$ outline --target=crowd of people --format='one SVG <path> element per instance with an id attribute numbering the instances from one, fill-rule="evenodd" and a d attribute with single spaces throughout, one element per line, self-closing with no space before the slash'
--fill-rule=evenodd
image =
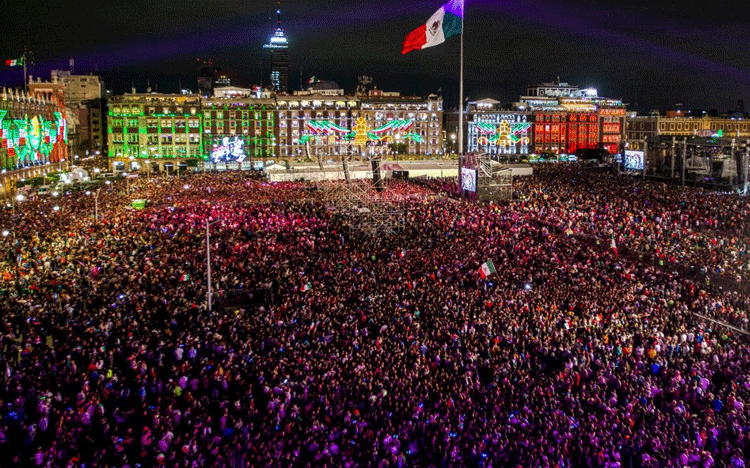
<path id="1" fill-rule="evenodd" d="M 404 217 L 398 233 L 374 237 L 361 234 L 350 216 L 339 216 L 315 187 L 301 182 L 272 184 L 240 172 L 143 179 L 128 187 L 119 182 L 99 193 L 97 220 L 92 196 L 82 193 L 25 202 L 0 219 L 15 235 L 6 237 L 0 319 L 0 464 L 4 467 L 254 467 L 258 466 L 427 467 L 745 467 L 750 454 L 750 350 L 745 333 L 750 302 L 746 293 L 695 281 L 675 265 L 687 264 L 747 281 L 750 202 L 747 198 L 658 185 L 590 171 L 574 166 L 537 166 L 534 176 L 514 181 L 515 200 L 492 204 L 458 201 L 438 195 L 444 180 L 422 185 L 391 181 L 385 189 L 398 194 Z M 207 306 L 206 230 L 210 232 L 213 308 Z M 660 264 L 617 254 L 625 247 L 665 260 Z M 248 291 L 243 305 L 229 304 L 228 291 Z M 135 196 L 152 201 L 143 211 L 127 208 Z M 497 271 L 484 278 L 479 265 L 491 259 Z"/>

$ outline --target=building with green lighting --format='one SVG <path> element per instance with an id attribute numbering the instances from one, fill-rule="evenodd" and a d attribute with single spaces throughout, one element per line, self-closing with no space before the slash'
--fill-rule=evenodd
<path id="1" fill-rule="evenodd" d="M 0 186 L 0 196 L 6 196 L 12 192 L 14 183 L 25 178 L 38 177 L 50 172 L 61 170 L 68 156 L 68 124 L 65 106 L 60 87 L 55 83 L 43 82 L 39 80 L 29 84 L 29 91 L 6 89 L 0 90 Z"/>
<path id="2" fill-rule="evenodd" d="M 224 163 L 264 164 L 270 160 L 309 159 L 335 159 L 346 153 L 361 158 L 390 152 L 390 146 L 397 143 L 405 154 L 440 155 L 443 149 L 442 132 L 443 107 L 442 98 L 433 95 L 426 98 L 401 96 L 397 93 L 385 93 L 375 90 L 365 95 L 345 95 L 343 90 L 302 91 L 289 95 L 231 88 L 227 93 L 217 92 L 211 99 L 196 95 L 137 93 L 115 96 L 109 100 L 108 149 L 112 170 L 136 170 L 148 173 L 176 171 L 195 166 L 208 169 L 227 167 Z"/>
<path id="3" fill-rule="evenodd" d="M 241 141 L 244 154 L 251 160 L 262 161 L 276 158 L 278 154 L 277 145 L 277 110 L 276 101 L 271 98 L 262 98 L 240 97 L 238 98 L 203 98 L 202 103 L 203 131 L 203 139 L 205 147 L 206 159 L 210 160 L 210 156 L 227 141 Z"/>
<path id="4" fill-rule="evenodd" d="M 187 165 L 190 160 L 202 160 L 204 156 L 202 133 L 202 109 L 200 96 L 169 94 L 127 94 L 111 98 L 109 102 L 108 135 L 108 149 L 111 165 L 114 170 L 140 170 L 146 172 L 171 171 Z"/>

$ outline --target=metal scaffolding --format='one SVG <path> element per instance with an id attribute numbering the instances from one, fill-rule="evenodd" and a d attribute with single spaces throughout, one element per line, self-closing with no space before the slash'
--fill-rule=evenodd
<path id="1" fill-rule="evenodd" d="M 643 177 L 658 178 L 680 181 L 685 183 L 727 188 L 734 188 L 747 193 L 749 179 L 748 168 L 750 161 L 750 141 L 742 141 L 736 138 L 702 137 L 676 137 L 658 136 L 649 138 L 646 146 L 645 163 L 642 173 Z"/>
<path id="2" fill-rule="evenodd" d="M 340 181 L 327 181 L 321 187 L 324 202 L 327 208 L 333 215 L 338 217 L 353 230 L 371 236 L 385 236 L 394 234 L 403 227 L 405 218 L 404 213 L 404 201 L 401 196 L 388 190 L 378 191 L 371 181 L 352 181 L 348 183 Z"/>
<path id="3" fill-rule="evenodd" d="M 491 159 L 489 153 L 474 153 L 466 156 L 466 163 L 465 167 L 476 169 L 477 173 L 477 199 L 481 201 L 486 201 L 509 200 L 512 198 L 512 170 Z"/>

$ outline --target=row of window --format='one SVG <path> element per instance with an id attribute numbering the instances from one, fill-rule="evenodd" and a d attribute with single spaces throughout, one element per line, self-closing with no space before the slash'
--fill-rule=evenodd
<path id="1" fill-rule="evenodd" d="M 736 123 L 711 123 L 710 128 L 713 131 L 723 130 L 726 131 L 748 131 L 748 122 Z M 693 122 L 679 123 L 669 122 L 668 125 L 670 131 L 687 131 L 696 132 L 702 129 L 700 122 Z M 660 126 L 662 131 L 666 130 L 667 123 L 663 121 Z"/>
<path id="2" fill-rule="evenodd" d="M 619 133 L 620 131 L 620 125 L 618 124 L 604 124 L 602 127 L 603 133 Z"/>
<path id="3" fill-rule="evenodd" d="M 180 128 L 185 128 L 186 122 L 189 128 L 200 128 L 200 122 L 198 119 L 182 120 L 170 120 L 166 119 L 162 120 L 152 119 L 147 119 L 146 124 L 147 128 L 173 128 L 171 127 Z M 130 127 L 133 127 L 137 125 L 132 125 L 132 121 L 128 121 L 131 123 Z M 113 123 L 112 127 L 119 127 Z"/>
<path id="4" fill-rule="evenodd" d="M 594 115 L 582 115 L 570 114 L 568 120 L 570 121 L 574 121 L 572 122 L 578 121 L 585 122 L 587 121 L 592 122 L 596 122 L 598 116 Z"/>
<path id="5" fill-rule="evenodd" d="M 553 142 L 551 143 L 564 142 L 566 137 L 562 136 L 558 137 L 542 136 L 537 136 L 534 141 L 537 143 L 542 143 Z"/>
<path id="6" fill-rule="evenodd" d="M 112 108 L 113 115 L 140 115 L 143 111 L 146 115 L 165 114 L 179 114 L 188 113 L 195 116 L 199 110 L 199 106 L 186 106 L 164 105 L 146 106 L 135 104 L 131 105 L 127 104 L 115 104 Z M 288 109 L 312 107 L 332 108 L 339 109 L 355 109 L 359 107 L 359 103 L 355 101 L 316 101 L 279 101 L 277 105 Z M 372 109 L 376 107 L 388 108 L 403 107 L 405 104 L 388 103 L 381 106 L 374 106 L 370 103 L 363 103 L 362 108 Z M 433 108 L 439 111 L 441 109 L 440 105 L 434 106 L 430 104 L 409 105 L 408 108 L 433 110 Z M 286 111 L 278 111 L 282 114 Z"/>
<path id="7" fill-rule="evenodd" d="M 198 107 L 183 107 L 163 106 L 161 107 L 150 107 L 143 109 L 143 112 L 147 115 L 155 115 L 162 114 L 166 115 L 170 114 L 185 115 L 183 114 L 197 115 Z M 126 116 L 131 115 L 135 116 L 142 115 L 142 108 L 139 106 L 136 105 L 132 106 L 112 106 L 112 116 Z"/>
<path id="8" fill-rule="evenodd" d="M 223 119 L 225 118 L 230 119 L 234 118 L 248 120 L 249 118 L 257 120 L 268 119 L 273 119 L 273 112 L 253 112 L 252 116 L 246 111 L 205 111 L 203 116 L 207 119 Z"/>

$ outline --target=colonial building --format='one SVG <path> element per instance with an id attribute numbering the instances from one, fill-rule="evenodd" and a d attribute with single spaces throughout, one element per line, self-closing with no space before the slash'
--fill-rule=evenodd
<path id="1" fill-rule="evenodd" d="M 147 171 L 175 169 L 190 159 L 203 159 L 206 155 L 202 138 L 203 128 L 203 111 L 200 96 L 175 94 L 127 94 L 111 98 L 109 102 L 108 137 L 108 150 L 111 163 L 115 169 L 124 170 L 142 169 Z"/>
<path id="2" fill-rule="evenodd" d="M 466 136 L 468 152 L 481 152 L 493 155 L 527 155 L 532 144 L 531 138 L 532 132 L 532 117 L 530 112 L 505 110 L 501 107 L 501 103 L 491 99 L 485 99 L 469 103 L 467 109 L 467 131 Z"/>
<path id="3" fill-rule="evenodd" d="M 64 87 L 65 103 L 76 122 L 69 135 L 70 147 L 73 154 L 78 155 L 82 158 L 104 152 L 104 131 L 106 125 L 104 120 L 105 116 L 103 112 L 103 98 L 104 88 L 100 77 L 95 75 L 74 75 L 70 71 L 58 70 L 52 70 L 51 75 L 53 82 L 61 83 Z"/>
<path id="4" fill-rule="evenodd" d="M 694 183 L 718 186 L 734 186 L 741 184 L 748 188 L 748 169 L 750 158 L 750 121 L 741 114 L 737 115 L 711 116 L 700 114 L 693 116 L 682 111 L 670 111 L 664 116 L 655 111 L 648 115 L 629 114 L 627 122 L 626 147 L 643 162 L 634 169 L 645 176 L 679 180 L 684 183 Z M 624 168 L 628 170 L 628 160 L 624 161 Z"/>
<path id="5" fill-rule="evenodd" d="M 67 135 L 67 121 L 61 96 L 56 91 L 55 87 L 48 83 L 35 82 L 35 86 L 28 92 L 4 88 L 0 94 L 0 168 L 3 172 L 2 182 L 33 176 L 40 175 L 49 171 L 60 170 L 60 165 L 68 158 Z"/>
<path id="6" fill-rule="evenodd" d="M 202 107 L 203 127 L 202 136 L 204 153 L 199 156 L 215 164 L 234 161 L 241 162 L 247 159 L 252 159 L 264 161 L 269 158 L 275 158 L 277 154 L 276 143 L 276 106 L 273 98 L 216 98 L 202 99 Z"/>
<path id="7" fill-rule="evenodd" d="M 387 145 L 393 143 L 400 143 L 405 145 L 405 154 L 417 154 L 432 155 L 443 154 L 443 134 L 442 130 L 443 114 L 443 103 L 442 98 L 432 94 L 426 98 L 411 96 L 402 96 L 398 93 L 372 89 L 365 95 L 359 95 L 361 115 L 366 126 L 365 130 L 370 148 L 369 153 L 372 154 L 377 151 L 374 145 Z"/>
<path id="8" fill-rule="evenodd" d="M 731 137 L 745 139 L 750 138 L 750 120 L 742 118 L 720 117 L 694 117 L 676 116 L 671 118 L 665 117 L 657 117 L 658 131 L 658 135 L 683 136 L 690 136 L 709 137 L 713 136 L 722 137 Z"/>
<path id="9" fill-rule="evenodd" d="M 354 97 L 344 95 L 344 91 L 340 89 L 296 92 L 292 95 L 276 95 L 276 104 L 278 111 L 278 154 L 281 158 L 298 157 L 333 157 L 349 152 L 351 142 L 350 133 L 360 115 L 360 101 Z"/>
<path id="10" fill-rule="evenodd" d="M 533 145 L 534 153 L 543 153 L 545 152 L 558 154 L 567 152 L 567 112 L 561 109 L 556 109 L 551 108 L 544 110 L 534 110 L 533 115 L 534 126 L 533 129 Z"/>
<path id="11" fill-rule="evenodd" d="M 599 97 L 596 89 L 592 88 L 581 89 L 577 86 L 557 81 L 528 87 L 526 96 L 522 96 L 514 105 L 516 109 L 532 112 L 534 120 L 533 152 L 575 153 L 579 150 L 602 149 L 614 154 L 620 152 L 624 133 L 625 107 L 621 100 Z"/>
<path id="12" fill-rule="evenodd" d="M 204 98 L 196 95 L 128 94 L 110 99 L 108 139 L 110 159 L 119 169 L 174 170 L 192 160 L 212 164 L 231 162 L 264 162 L 270 159 L 335 159 L 345 154 L 361 158 L 390 152 L 397 144 L 399 150 L 409 154 L 440 155 L 443 149 L 442 118 L 442 99 L 436 96 L 421 98 L 373 90 L 365 95 L 345 95 L 341 89 L 308 90 L 276 95 L 265 92 L 233 88 L 227 93 L 216 93 L 220 97 Z"/>
<path id="13" fill-rule="evenodd" d="M 733 138 L 744 140 L 750 138 L 750 120 L 742 117 L 719 116 L 715 117 L 708 116 L 694 117 L 686 115 L 681 111 L 672 111 L 663 116 L 657 112 L 653 112 L 648 115 L 642 115 L 632 114 L 628 116 L 626 133 L 627 141 L 631 147 L 638 144 L 641 140 L 659 136 L 673 136 L 682 139 L 690 137 L 704 137 Z"/>
<path id="14" fill-rule="evenodd" d="M 653 112 L 648 115 L 638 115 L 634 112 L 628 114 L 626 121 L 626 128 L 625 135 L 626 143 L 629 149 L 643 151 L 648 139 L 659 135 L 659 112 Z"/>

